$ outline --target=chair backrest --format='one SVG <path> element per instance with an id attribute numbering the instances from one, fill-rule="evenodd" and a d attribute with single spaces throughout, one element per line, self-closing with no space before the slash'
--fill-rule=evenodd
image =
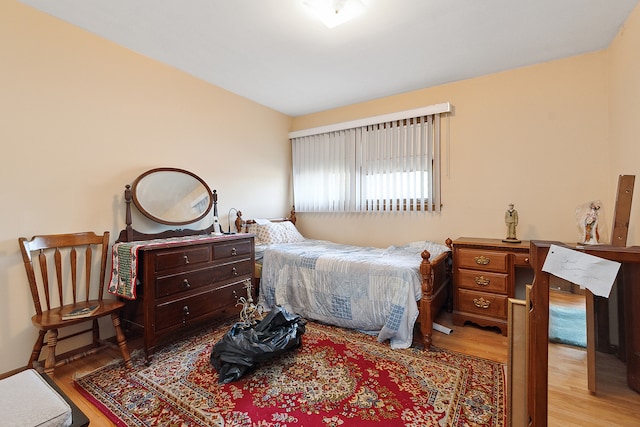
<path id="1" fill-rule="evenodd" d="M 64 305 L 92 299 L 102 300 L 105 286 L 106 265 L 109 248 L 109 231 L 99 236 L 92 232 L 34 236 L 30 241 L 23 237 L 18 239 L 37 315 L 42 313 L 43 309 L 48 310 Z M 100 270 L 96 281 L 94 273 L 98 264 Z M 78 276 L 78 271 L 84 264 L 84 275 Z M 101 258 L 94 260 L 94 253 Z M 97 292 L 92 288 L 97 285 Z M 37 263 L 34 268 L 34 262 L 37 258 Z"/>

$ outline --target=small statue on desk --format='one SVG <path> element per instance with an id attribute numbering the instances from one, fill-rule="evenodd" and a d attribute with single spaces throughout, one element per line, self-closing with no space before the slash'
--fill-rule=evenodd
<path id="1" fill-rule="evenodd" d="M 513 203 L 510 203 L 508 209 L 505 213 L 505 222 L 507 226 L 507 237 L 501 241 L 511 243 L 518 243 L 522 242 L 516 237 L 516 227 L 518 224 L 518 213 L 515 209 Z"/>
<path id="2" fill-rule="evenodd" d="M 599 201 L 593 201 L 578 207 L 577 212 L 578 223 L 581 236 L 579 243 L 582 244 L 595 245 L 600 244 L 600 233 L 601 235 L 599 216 L 600 218 L 601 202 Z"/>

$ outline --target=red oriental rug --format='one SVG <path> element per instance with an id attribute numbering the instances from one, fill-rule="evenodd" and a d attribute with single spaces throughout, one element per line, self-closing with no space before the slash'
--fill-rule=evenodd
<path id="1" fill-rule="evenodd" d="M 163 348 L 155 353 L 150 366 L 145 366 L 141 355 L 134 357 L 134 369 L 128 370 L 117 364 L 111 364 L 76 379 L 76 385 L 82 394 L 119 426 L 170 426 L 305 427 L 372 426 L 506 426 L 504 394 L 504 366 L 496 362 L 439 349 L 425 352 L 419 349 L 391 350 L 388 344 L 377 343 L 376 338 L 357 332 L 308 322 L 301 347 L 263 364 L 237 381 L 218 385 L 218 374 L 209 361 L 212 346 L 228 331 L 230 325 L 204 332 Z"/>

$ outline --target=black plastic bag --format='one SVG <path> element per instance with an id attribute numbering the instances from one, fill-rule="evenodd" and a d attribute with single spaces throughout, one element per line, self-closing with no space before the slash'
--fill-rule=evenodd
<path id="1" fill-rule="evenodd" d="M 224 337 L 214 345 L 210 357 L 210 362 L 219 373 L 219 383 L 228 383 L 237 380 L 258 364 L 277 356 L 287 351 L 301 346 L 306 322 L 302 317 L 289 313 L 280 306 L 275 306 L 266 317 L 253 327 L 248 326 L 243 323 L 236 323 Z"/>

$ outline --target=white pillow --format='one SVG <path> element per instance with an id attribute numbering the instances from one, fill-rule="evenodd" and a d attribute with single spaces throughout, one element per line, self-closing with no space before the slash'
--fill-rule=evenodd
<path id="1" fill-rule="evenodd" d="M 256 223 L 252 223 L 247 225 L 247 230 L 246 228 L 247 233 L 254 234 L 255 236 L 255 244 L 263 244 L 263 243 L 258 235 L 258 224 Z"/>
<path id="2" fill-rule="evenodd" d="M 294 243 L 303 241 L 304 237 L 299 233 L 294 224 L 289 221 L 284 221 L 275 223 L 271 222 L 264 224 L 255 224 L 255 232 L 250 224 L 249 232 L 256 235 L 256 244 Z"/>

